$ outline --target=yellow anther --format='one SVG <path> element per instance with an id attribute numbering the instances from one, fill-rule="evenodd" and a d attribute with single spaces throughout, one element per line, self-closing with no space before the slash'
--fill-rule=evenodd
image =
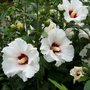
<path id="1" fill-rule="evenodd" d="M 77 16 L 75 15 L 78 14 L 74 11 L 72 11 L 70 16 L 73 18 Z"/>
<path id="2" fill-rule="evenodd" d="M 59 52 L 60 50 L 60 48 L 58 47 L 52 47 L 52 50 L 55 52 Z"/>
<path id="3" fill-rule="evenodd" d="M 26 57 L 23 58 L 19 60 L 18 61 L 19 64 L 25 64 L 26 60 L 27 61 Z"/>

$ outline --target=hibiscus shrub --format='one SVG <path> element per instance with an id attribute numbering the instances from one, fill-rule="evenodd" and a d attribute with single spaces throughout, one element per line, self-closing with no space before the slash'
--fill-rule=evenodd
<path id="1" fill-rule="evenodd" d="M 0 90 L 54 90 L 90 90 L 90 36 L 90 1 L 88 0 L 5 0 L 0 0 L 0 61 Z"/>

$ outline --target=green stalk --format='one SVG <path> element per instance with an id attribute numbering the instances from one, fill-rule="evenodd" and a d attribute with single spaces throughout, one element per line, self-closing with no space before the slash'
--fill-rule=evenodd
<path id="1" fill-rule="evenodd" d="M 37 31 L 39 28 L 39 13 L 38 15 L 39 7 L 39 0 L 36 0 L 36 4 L 37 6 L 36 10 L 37 18 Z"/>
<path id="2" fill-rule="evenodd" d="M 24 20 L 24 25 L 25 31 L 27 31 L 27 27 L 26 20 L 26 14 L 25 16 L 26 12 L 26 7 L 27 9 L 26 1 L 23 3 L 25 4 L 24 9 L 24 14 L 23 18 Z"/>

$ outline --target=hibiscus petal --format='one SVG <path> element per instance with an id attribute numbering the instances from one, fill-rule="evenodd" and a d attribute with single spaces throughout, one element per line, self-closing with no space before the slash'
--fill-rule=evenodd
<path id="1" fill-rule="evenodd" d="M 14 42 L 13 40 L 10 44 L 7 44 L 11 47 L 13 47 L 19 51 L 22 52 L 26 51 L 27 47 L 27 43 L 23 40 L 21 38 L 17 38 L 17 40 L 16 38 Z"/>
<path id="2" fill-rule="evenodd" d="M 17 59 L 11 58 L 6 58 L 8 57 L 4 58 L 4 61 L 2 62 L 2 66 L 4 73 L 8 76 L 9 75 L 10 76 L 11 74 L 11 77 L 13 73 L 13 75 L 17 74 L 18 71 L 19 73 L 20 68 L 19 68 L 17 63 L 16 60 Z"/>
<path id="3" fill-rule="evenodd" d="M 27 81 L 27 76 L 26 78 L 25 73 L 21 72 L 19 72 L 18 75 L 24 82 Z"/>
<path id="4" fill-rule="evenodd" d="M 65 46 L 61 46 L 61 58 L 68 62 L 72 61 L 74 56 L 74 49 L 72 45 L 69 45 Z"/>

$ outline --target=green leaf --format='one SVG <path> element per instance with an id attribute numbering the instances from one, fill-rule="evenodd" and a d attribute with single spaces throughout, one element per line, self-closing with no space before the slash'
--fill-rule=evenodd
<path id="1" fill-rule="evenodd" d="M 84 90 L 90 90 L 90 80 L 89 80 L 85 83 Z"/>
<path id="2" fill-rule="evenodd" d="M 0 77 L 0 81 L 3 81 L 4 79 L 4 77 Z"/>
<path id="3" fill-rule="evenodd" d="M 4 84 L 1 90 L 10 90 L 10 88 L 5 84 Z"/>
<path id="4" fill-rule="evenodd" d="M 84 76 L 82 77 L 78 80 L 79 82 L 86 81 L 88 78 L 88 76 Z"/>
<path id="5" fill-rule="evenodd" d="M 60 90 L 68 90 L 62 83 L 60 86 L 60 84 L 53 80 L 49 78 L 48 80 L 53 84 Z"/>

